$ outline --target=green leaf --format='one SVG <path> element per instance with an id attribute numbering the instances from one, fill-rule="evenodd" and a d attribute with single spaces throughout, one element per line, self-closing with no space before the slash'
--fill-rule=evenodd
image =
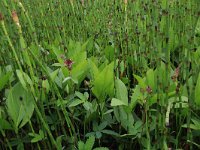
<path id="1" fill-rule="evenodd" d="M 90 70 L 90 74 L 91 74 L 93 79 L 98 76 L 99 72 L 99 70 L 94 62 L 95 61 L 90 58 L 88 61 L 89 66 Z"/>
<path id="2" fill-rule="evenodd" d="M 55 46 L 53 45 L 50 49 L 52 50 L 57 57 L 58 60 L 60 64 L 63 64 L 64 60 L 60 57 L 63 55 L 64 55 L 64 51 L 59 49 Z"/>
<path id="3" fill-rule="evenodd" d="M 193 123 L 194 124 L 190 124 L 189 127 L 191 129 L 195 130 L 199 130 L 200 132 L 200 120 L 195 118 L 193 119 L 191 119 Z M 188 128 L 187 124 L 185 124 L 181 126 L 184 128 Z"/>
<path id="4" fill-rule="evenodd" d="M 17 150 L 24 150 L 24 145 L 21 141 L 17 146 Z"/>
<path id="5" fill-rule="evenodd" d="M 200 106 L 200 72 L 197 80 L 197 83 L 195 89 L 195 100 L 194 100 L 196 104 Z"/>
<path id="6" fill-rule="evenodd" d="M 74 107 L 82 103 L 84 103 L 84 101 L 79 99 L 74 99 L 69 105 L 68 107 Z"/>
<path id="7" fill-rule="evenodd" d="M 22 85 L 26 90 L 27 86 L 27 82 L 31 87 L 33 84 L 33 83 L 29 76 L 27 75 L 29 74 L 25 74 L 27 73 L 20 71 L 22 70 L 16 70 L 17 75 Z"/>
<path id="8" fill-rule="evenodd" d="M 95 85 L 93 86 L 92 91 L 94 94 L 99 100 L 103 101 L 106 95 L 112 96 L 114 91 L 114 64 L 112 61 L 112 63 L 108 65 L 99 73 L 97 77 L 95 77 L 93 84 Z"/>
<path id="9" fill-rule="evenodd" d="M 100 131 L 104 129 L 104 127 L 105 129 L 108 124 L 107 121 L 102 122 L 97 128 L 98 128 L 98 131 Z"/>
<path id="10" fill-rule="evenodd" d="M 129 106 L 131 110 L 134 109 L 139 100 L 141 100 L 143 96 L 143 95 L 140 91 L 140 86 L 138 85 L 136 85 L 135 89 L 133 91 L 131 98 L 131 102 Z"/>
<path id="11" fill-rule="evenodd" d="M 116 89 L 116 97 L 124 103 L 124 105 L 128 105 L 128 92 L 126 87 L 124 83 L 119 79 L 117 79 L 115 83 Z"/>
<path id="12" fill-rule="evenodd" d="M 39 134 L 34 133 L 30 133 L 28 134 L 34 138 L 31 140 L 31 143 L 35 143 L 44 139 L 45 135 L 44 137 L 44 132 L 41 130 L 39 130 Z"/>
<path id="13" fill-rule="evenodd" d="M 155 88 L 155 78 L 153 69 L 149 69 L 146 74 L 147 85 L 151 87 L 153 90 L 153 91 L 157 90 Z"/>
<path id="14" fill-rule="evenodd" d="M 86 42 L 82 44 L 82 48 L 81 46 L 82 51 L 86 51 L 87 45 L 94 40 L 91 38 L 89 38 Z"/>
<path id="15" fill-rule="evenodd" d="M 71 75 L 73 79 L 77 79 L 78 80 L 78 84 L 80 84 L 86 76 L 88 72 L 88 64 L 87 60 L 81 61 L 79 59 L 80 63 L 76 66 L 72 66 L 72 70 Z"/>
<path id="16" fill-rule="evenodd" d="M 56 140 L 57 145 L 60 150 L 62 149 L 62 137 L 64 137 L 64 135 L 60 135 L 62 136 L 57 137 Z"/>
<path id="17" fill-rule="evenodd" d="M 0 92 L 2 90 L 9 80 L 12 74 L 11 70 L 10 72 L 7 72 L 7 73 L 0 76 Z"/>
<path id="18" fill-rule="evenodd" d="M 8 121 L 3 119 L 4 118 L 0 118 L 0 130 L 9 130 L 13 129 L 9 122 Z"/>
<path id="19" fill-rule="evenodd" d="M 20 82 L 25 89 L 27 88 L 26 85 L 26 83 L 23 76 L 23 72 L 19 71 L 21 70 L 16 70 L 16 73 L 20 81 Z"/>
<path id="20" fill-rule="evenodd" d="M 111 46 L 107 46 L 104 50 L 106 58 L 111 62 L 111 60 L 112 62 L 114 58 L 114 54 L 115 50 L 114 52 L 115 48 Z"/>
<path id="21" fill-rule="evenodd" d="M 9 115 L 13 121 L 15 129 L 16 130 L 18 130 L 18 126 L 20 128 L 26 124 L 30 119 L 32 115 L 34 110 L 34 106 L 33 102 L 34 100 L 33 96 L 29 92 L 24 89 L 20 83 L 17 83 L 9 92 L 8 97 L 6 101 L 7 111 Z"/>
<path id="22" fill-rule="evenodd" d="M 92 109 L 93 106 L 91 105 L 93 104 L 87 101 L 86 102 L 85 101 L 83 105 L 84 107 L 88 112 L 90 109 Z"/>
<path id="23" fill-rule="evenodd" d="M 54 81 L 60 69 L 58 69 L 50 73 L 50 76 L 53 81 Z"/>
<path id="24" fill-rule="evenodd" d="M 95 137 L 94 136 L 90 136 L 86 142 L 85 145 L 85 150 L 92 150 L 92 148 L 94 144 L 95 140 Z"/>
<path id="25" fill-rule="evenodd" d="M 78 149 L 81 150 L 87 150 L 85 148 L 85 144 L 81 141 L 78 141 Z"/>
<path id="26" fill-rule="evenodd" d="M 140 87 L 145 89 L 147 86 L 145 83 L 145 79 L 144 79 L 139 76 L 134 74 L 134 76 L 138 82 L 138 83 L 140 86 Z"/>
<path id="27" fill-rule="evenodd" d="M 111 130 L 101 130 L 101 132 L 106 134 L 119 137 L 121 135 Z"/>
<path id="28" fill-rule="evenodd" d="M 95 136 L 98 140 L 99 139 L 102 137 L 102 133 L 98 131 L 96 133 L 95 131 Z"/>
<path id="29" fill-rule="evenodd" d="M 114 98 L 112 98 L 111 102 L 111 106 L 117 106 L 126 105 L 127 107 L 127 104 L 126 104 L 121 100 Z"/>
<path id="30" fill-rule="evenodd" d="M 86 100 L 87 100 L 85 96 L 83 96 L 85 95 L 77 91 L 75 91 L 75 95 L 80 98 L 80 99 L 85 101 Z"/>

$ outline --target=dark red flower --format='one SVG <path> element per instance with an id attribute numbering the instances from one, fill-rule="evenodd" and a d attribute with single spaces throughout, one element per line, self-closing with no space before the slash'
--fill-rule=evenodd
<path id="1" fill-rule="evenodd" d="M 151 94 L 152 92 L 152 88 L 149 86 L 148 85 L 146 89 L 147 93 Z"/>
<path id="2" fill-rule="evenodd" d="M 72 69 L 72 65 L 75 63 L 70 59 L 68 59 L 64 61 L 65 66 L 69 69 L 67 70 L 71 70 Z"/>

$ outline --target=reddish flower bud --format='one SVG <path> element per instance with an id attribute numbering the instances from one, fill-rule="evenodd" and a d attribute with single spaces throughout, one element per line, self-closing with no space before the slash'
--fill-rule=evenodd
<path id="1" fill-rule="evenodd" d="M 151 94 L 152 92 L 152 88 L 149 86 L 148 85 L 146 89 L 147 93 Z"/>
<path id="2" fill-rule="evenodd" d="M 71 70 L 72 69 L 72 65 L 75 63 L 70 59 L 68 59 L 64 61 L 65 66 L 67 66 L 68 70 Z"/>

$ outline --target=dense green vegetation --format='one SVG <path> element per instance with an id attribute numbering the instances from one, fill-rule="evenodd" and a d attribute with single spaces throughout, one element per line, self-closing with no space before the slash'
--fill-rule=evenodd
<path id="1" fill-rule="evenodd" d="M 83 150 L 100 149 L 104 150 L 109 149 L 144 149 L 153 150 L 161 149 L 165 150 L 172 149 L 200 149 L 199 137 L 200 133 L 200 23 L 199 19 L 200 13 L 200 0 L 194 0 L 80 0 L 1 0 L 0 7 L 0 140 L 0 149 L 16 149 L 20 150 L 27 149 L 76 149 Z"/>

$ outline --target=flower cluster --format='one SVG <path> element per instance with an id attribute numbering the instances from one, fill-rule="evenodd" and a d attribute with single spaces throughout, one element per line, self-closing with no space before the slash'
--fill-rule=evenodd
<path id="1" fill-rule="evenodd" d="M 70 59 L 68 59 L 64 61 L 65 66 L 67 67 L 70 72 L 72 68 L 72 65 L 75 63 Z"/>

